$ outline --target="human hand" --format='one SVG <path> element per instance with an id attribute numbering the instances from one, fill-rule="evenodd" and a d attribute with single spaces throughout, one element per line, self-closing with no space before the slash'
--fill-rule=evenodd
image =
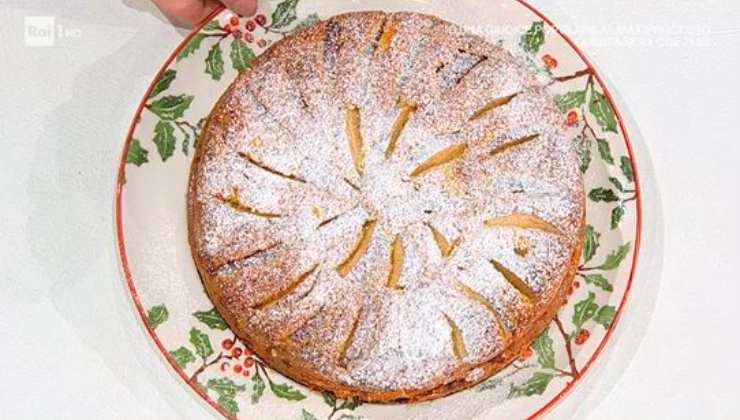
<path id="1" fill-rule="evenodd" d="M 243 16 L 250 16 L 256 13 L 257 5 L 257 0 L 152 0 L 159 9 L 167 16 L 170 21 L 179 26 L 191 28 L 198 24 L 218 7 L 223 4 L 231 10 L 236 13 Z"/>

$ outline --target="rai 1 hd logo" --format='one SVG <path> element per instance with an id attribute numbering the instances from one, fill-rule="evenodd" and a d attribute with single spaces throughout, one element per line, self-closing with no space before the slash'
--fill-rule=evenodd
<path id="1" fill-rule="evenodd" d="M 57 40 L 65 38 L 81 38 L 81 30 L 66 28 L 64 26 L 56 24 L 54 16 L 29 16 L 25 18 L 25 42 L 27 46 L 34 47 L 51 47 L 56 45 Z"/>

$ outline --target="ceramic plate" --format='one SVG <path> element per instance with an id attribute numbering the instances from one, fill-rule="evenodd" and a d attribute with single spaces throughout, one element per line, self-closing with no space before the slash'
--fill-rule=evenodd
<path id="1" fill-rule="evenodd" d="M 219 10 L 177 47 L 146 92 L 128 134 L 120 167 L 116 205 L 117 237 L 122 270 L 135 307 L 149 336 L 171 369 L 199 397 L 224 416 L 254 419 L 462 419 L 529 418 L 543 414 L 574 387 L 600 355 L 622 312 L 632 282 L 640 233 L 640 191 L 628 135 L 618 110 L 600 76 L 573 43 L 532 7 L 520 0 L 472 1 L 395 1 L 284 0 L 280 2 L 262 2 L 257 18 L 238 18 L 226 10 Z M 248 70 L 251 61 L 276 41 L 319 20 L 342 12 L 373 9 L 427 12 L 462 25 L 511 51 L 531 68 L 554 95 L 571 132 L 572 144 L 580 157 L 587 193 L 587 229 L 582 259 L 569 300 L 543 334 L 508 368 L 473 388 L 439 400 L 413 405 L 375 405 L 343 400 L 308 389 L 278 374 L 252 355 L 235 337 L 210 303 L 197 274 L 188 244 L 185 200 L 191 157 L 206 116 L 237 73 Z"/>

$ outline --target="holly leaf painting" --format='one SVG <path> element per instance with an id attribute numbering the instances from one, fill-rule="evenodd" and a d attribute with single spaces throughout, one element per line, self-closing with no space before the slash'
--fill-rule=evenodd
<path id="1" fill-rule="evenodd" d="M 597 145 L 599 153 L 603 161 L 604 161 L 608 164 L 612 165 L 614 164 L 614 160 L 612 156 L 610 145 L 607 140 L 597 138 Z"/>
<path id="2" fill-rule="evenodd" d="M 234 39 L 231 44 L 231 49 L 230 56 L 232 64 L 232 67 L 240 73 L 246 71 L 249 67 L 251 63 L 256 57 L 253 51 L 249 48 L 245 42 L 240 39 Z"/>
<path id="3" fill-rule="evenodd" d="M 313 26 L 317 23 L 320 22 L 320 18 L 318 14 L 314 13 L 308 15 L 305 19 L 298 23 L 293 29 L 294 33 L 304 30 Z"/>
<path id="4" fill-rule="evenodd" d="M 195 96 L 191 96 L 182 94 L 177 96 L 172 95 L 163 97 L 147 105 L 147 109 L 148 109 L 159 117 L 162 121 L 173 121 L 184 116 L 185 112 L 190 106 Z"/>
<path id="5" fill-rule="evenodd" d="M 599 309 L 599 305 L 595 303 L 595 298 L 596 296 L 594 292 L 589 292 L 588 297 L 575 305 L 572 320 L 577 332 L 581 330 L 584 324 L 595 316 L 598 309 Z"/>
<path id="6" fill-rule="evenodd" d="M 597 251 L 599 247 L 599 242 L 601 234 L 595 230 L 595 228 L 591 225 L 587 225 L 585 229 L 585 236 L 582 255 L 583 261 L 585 263 L 589 262 L 593 258 Z"/>
<path id="7" fill-rule="evenodd" d="M 589 192 L 589 197 L 592 201 L 597 202 L 615 202 L 619 200 L 619 198 L 612 189 L 600 187 L 593 189 Z"/>
<path id="8" fill-rule="evenodd" d="M 200 311 L 193 313 L 193 316 L 201 322 L 207 325 L 209 328 L 223 331 L 224 330 L 228 329 L 228 325 L 226 323 L 214 307 L 210 311 Z"/>
<path id="9" fill-rule="evenodd" d="M 612 306 L 606 305 L 601 307 L 595 317 L 595 322 L 602 326 L 606 329 L 609 329 L 614 319 L 616 314 L 616 309 Z"/>
<path id="10" fill-rule="evenodd" d="M 175 128 L 172 123 L 165 121 L 159 121 L 155 127 L 155 135 L 153 141 L 157 145 L 157 150 L 163 162 L 167 161 L 174 153 L 176 139 L 174 135 Z"/>
<path id="11" fill-rule="evenodd" d="M 336 407 L 336 397 L 333 393 L 326 391 L 321 393 L 324 401 L 328 406 L 332 408 Z"/>
<path id="12" fill-rule="evenodd" d="M 170 352 L 170 356 L 174 359 L 177 365 L 182 369 L 186 368 L 188 364 L 196 361 L 196 360 L 192 352 L 187 348 L 182 346 L 175 350 Z"/>
<path id="13" fill-rule="evenodd" d="M 161 303 L 161 305 L 154 306 L 148 311 L 147 316 L 150 327 L 154 330 L 168 319 L 169 313 L 165 305 Z"/>
<path id="14" fill-rule="evenodd" d="M 236 416 L 239 411 L 238 403 L 232 398 L 225 397 L 219 396 L 217 400 L 218 405 L 227 413 L 232 416 Z"/>
<path id="15" fill-rule="evenodd" d="M 625 208 L 621 205 L 616 207 L 612 210 L 611 217 L 610 226 L 612 230 L 614 230 L 618 228 L 624 215 L 625 215 Z"/>
<path id="16" fill-rule="evenodd" d="M 213 354 L 213 350 L 210 341 L 209 337 L 197 328 L 193 327 L 190 332 L 189 341 L 194 347 L 198 356 L 204 359 Z"/>
<path id="17" fill-rule="evenodd" d="M 521 38 L 520 45 L 523 50 L 529 54 L 534 54 L 538 53 L 545 40 L 544 27 L 544 22 L 534 22 Z"/>
<path id="18" fill-rule="evenodd" d="M 206 388 L 215 392 L 221 397 L 232 399 L 236 396 L 238 392 L 242 392 L 246 390 L 246 386 L 242 385 L 236 385 L 231 379 L 227 378 L 220 378 L 216 379 L 211 379 L 206 383 Z"/>
<path id="19" fill-rule="evenodd" d="M 184 59 L 193 54 L 201 47 L 202 42 L 207 36 L 207 34 L 201 33 L 196 33 L 188 42 L 187 44 L 177 56 L 176 61 L 179 62 Z"/>
<path id="20" fill-rule="evenodd" d="M 596 268 L 605 271 L 613 270 L 619 267 L 620 263 L 624 260 L 629 253 L 631 249 L 631 241 L 626 244 L 621 246 L 606 257 L 605 262 Z"/>
<path id="21" fill-rule="evenodd" d="M 543 394 L 549 384 L 554 377 L 554 375 L 543 372 L 535 372 L 524 384 L 518 385 L 512 385 L 508 398 L 513 398 L 525 396 L 539 395 Z"/>
<path id="22" fill-rule="evenodd" d="M 291 385 L 286 383 L 287 384 L 276 384 L 270 381 L 269 383 L 270 388 L 274 395 L 280 398 L 293 401 L 299 401 L 305 399 L 306 397 L 305 395 Z"/>
<path id="23" fill-rule="evenodd" d="M 556 95 L 555 98 L 556 103 L 561 113 L 565 114 L 572 109 L 577 108 L 585 104 L 586 100 L 586 90 L 579 90 L 577 91 L 573 91 L 560 95 Z"/>
<path id="24" fill-rule="evenodd" d="M 592 96 L 589 107 L 589 110 L 596 120 L 599 125 L 604 131 L 617 133 L 617 121 L 608 99 L 605 95 L 593 90 Z"/>
<path id="25" fill-rule="evenodd" d="M 631 160 L 626 156 L 622 156 L 620 159 L 620 167 L 625 177 L 630 183 L 634 182 L 634 175 Z"/>
<path id="26" fill-rule="evenodd" d="M 302 409 L 301 412 L 301 420 L 318 420 L 318 418 L 316 416 L 309 412 L 304 409 Z"/>
<path id="27" fill-rule="evenodd" d="M 264 393 L 265 385 L 264 381 L 259 374 L 256 369 L 251 381 L 253 382 L 251 400 L 252 404 L 256 404 L 260 399 Z"/>
<path id="28" fill-rule="evenodd" d="M 338 408 L 338 410 L 348 410 L 353 411 L 363 403 L 360 400 L 350 399 L 349 400 L 345 400 Z"/>
<path id="29" fill-rule="evenodd" d="M 173 69 L 169 69 L 162 75 L 155 85 L 149 97 L 152 98 L 156 96 L 170 87 L 171 83 L 175 80 L 177 72 Z"/>
<path id="30" fill-rule="evenodd" d="M 538 363 L 544 368 L 555 369 L 555 363 L 554 352 L 552 346 L 554 341 L 549 336 L 549 328 L 544 330 L 532 344 L 534 350 L 538 357 Z"/>
<path id="31" fill-rule="evenodd" d="M 299 0 L 284 0 L 276 6 L 276 8 L 271 16 L 272 23 L 269 27 L 277 29 L 285 28 L 297 19 L 296 8 Z"/>
<path id="32" fill-rule="evenodd" d="M 203 31 L 215 31 L 223 29 L 220 23 L 217 19 L 211 21 L 203 27 Z"/>
<path id="33" fill-rule="evenodd" d="M 600 274 L 589 274 L 584 277 L 585 284 L 592 284 L 597 287 L 598 287 L 607 292 L 613 292 L 613 287 L 606 277 Z"/>
<path id="34" fill-rule="evenodd" d="M 127 163 L 136 165 L 137 167 L 143 164 L 148 162 L 148 151 L 142 147 L 140 141 L 137 139 L 132 139 L 128 152 L 126 161 Z"/>
<path id="35" fill-rule="evenodd" d="M 205 61 L 206 65 L 205 72 L 210 75 L 213 80 L 219 81 L 224 73 L 224 66 L 223 53 L 219 43 L 215 43 L 211 48 Z"/>

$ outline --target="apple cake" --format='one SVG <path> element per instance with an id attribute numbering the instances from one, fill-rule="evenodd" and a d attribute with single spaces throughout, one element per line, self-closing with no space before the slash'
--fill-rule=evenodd
<path id="1" fill-rule="evenodd" d="M 341 397 L 378 402 L 420 401 L 436 398 L 471 386 L 498 372 L 523 352 L 554 317 L 570 287 L 581 250 L 584 222 L 584 192 L 578 162 L 553 98 L 536 79 L 536 75 L 506 50 L 436 17 L 414 13 L 357 12 L 336 16 L 275 43 L 233 82 L 215 106 L 200 137 L 192 167 L 188 195 L 189 239 L 196 264 L 210 299 L 235 333 L 269 366 L 300 383 Z"/>

